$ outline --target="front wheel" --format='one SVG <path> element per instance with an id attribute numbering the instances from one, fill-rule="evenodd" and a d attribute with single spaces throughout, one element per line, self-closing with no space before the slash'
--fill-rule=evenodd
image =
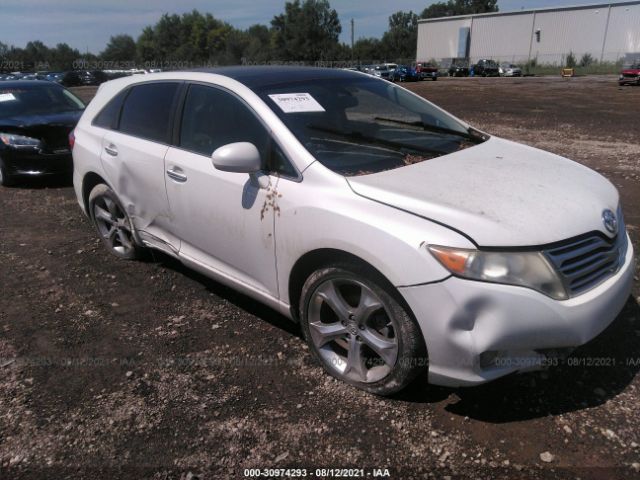
<path id="1" fill-rule="evenodd" d="M 427 368 L 428 364 L 426 349 L 421 331 L 391 286 L 386 286 L 383 280 L 372 281 L 376 276 L 366 269 L 350 264 L 329 267 L 318 270 L 309 277 L 302 288 L 300 312 L 302 330 L 314 356 L 331 375 L 368 392 L 379 395 L 389 395 L 402 389 Z"/>
<path id="2" fill-rule="evenodd" d="M 124 208 L 113 190 L 104 184 L 98 184 L 91 192 L 89 198 L 89 213 L 95 228 L 108 251 L 119 258 L 128 259 L 135 259 L 140 256 L 141 250 L 136 241 L 132 223 Z"/>

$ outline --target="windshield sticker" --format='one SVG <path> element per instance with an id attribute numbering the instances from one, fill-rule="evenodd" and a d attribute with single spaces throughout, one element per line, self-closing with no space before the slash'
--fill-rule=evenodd
<path id="1" fill-rule="evenodd" d="M 269 96 L 280 108 L 284 113 L 325 112 L 325 109 L 308 93 L 291 93 L 287 94 L 273 94 Z"/>
<path id="2" fill-rule="evenodd" d="M 11 93 L 1 93 L 0 96 L 0 102 L 14 101 L 17 98 Z"/>

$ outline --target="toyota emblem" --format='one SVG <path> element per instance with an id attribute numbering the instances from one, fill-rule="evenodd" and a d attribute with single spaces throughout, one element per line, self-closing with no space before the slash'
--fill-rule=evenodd
<path id="1" fill-rule="evenodd" d="M 602 214 L 602 218 L 604 226 L 609 233 L 615 234 L 617 230 L 617 220 L 615 214 L 609 209 L 605 209 Z"/>

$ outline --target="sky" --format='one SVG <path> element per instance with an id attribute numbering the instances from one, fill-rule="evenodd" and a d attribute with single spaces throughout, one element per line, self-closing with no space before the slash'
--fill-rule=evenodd
<path id="1" fill-rule="evenodd" d="M 268 25 L 273 16 L 283 12 L 285 0 L 187 0 L 181 3 L 170 0 L 0 0 L 0 43 L 24 47 L 29 40 L 40 40 L 51 47 L 63 42 L 80 50 L 95 53 L 102 51 L 112 35 L 128 34 L 136 38 L 145 26 L 155 24 L 163 13 L 182 13 L 196 9 L 203 13 L 208 12 L 238 28 L 246 28 L 257 23 Z M 330 0 L 331 7 L 337 10 L 342 26 L 341 42 L 350 43 L 350 18 L 355 20 L 355 39 L 363 37 L 380 37 L 388 27 L 388 16 L 399 10 L 420 12 L 434 1 L 424 0 Z M 499 11 L 509 11 L 563 5 L 596 3 L 598 1 L 562 0 L 498 0 Z"/>

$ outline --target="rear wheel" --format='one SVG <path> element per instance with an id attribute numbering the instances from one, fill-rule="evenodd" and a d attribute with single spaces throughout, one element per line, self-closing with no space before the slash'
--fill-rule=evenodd
<path id="1" fill-rule="evenodd" d="M 421 331 L 392 288 L 387 286 L 369 271 L 356 265 L 346 264 L 319 269 L 308 278 L 302 289 L 300 315 L 303 332 L 314 356 L 331 375 L 363 390 L 380 395 L 389 395 L 406 387 L 413 379 L 427 368 L 427 355 Z"/>
<path id="2" fill-rule="evenodd" d="M 120 258 L 127 259 L 135 259 L 139 257 L 141 250 L 136 241 L 132 223 L 124 208 L 114 192 L 107 185 L 99 184 L 90 192 L 89 203 L 90 217 L 104 245 L 111 253 Z"/>

